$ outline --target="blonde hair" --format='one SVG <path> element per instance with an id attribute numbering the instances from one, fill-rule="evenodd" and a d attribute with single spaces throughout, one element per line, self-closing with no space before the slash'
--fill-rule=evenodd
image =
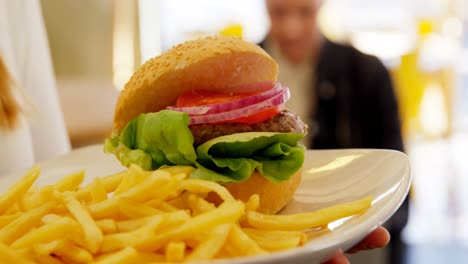
<path id="1" fill-rule="evenodd" d="M 19 117 L 22 112 L 22 108 L 15 95 L 13 91 L 15 84 L 1 56 L 0 57 L 0 130 L 12 130 L 18 124 Z"/>

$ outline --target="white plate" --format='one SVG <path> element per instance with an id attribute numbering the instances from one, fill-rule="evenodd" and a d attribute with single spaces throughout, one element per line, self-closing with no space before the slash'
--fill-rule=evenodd
<path id="1" fill-rule="evenodd" d="M 330 224 L 331 232 L 323 235 L 312 240 L 303 247 L 297 249 L 285 251 L 265 256 L 242 258 L 234 260 L 218 261 L 225 264 L 270 263 L 317 263 L 325 259 L 337 249 L 347 250 L 372 230 L 386 221 L 400 206 L 409 190 L 411 180 L 409 163 L 406 155 L 399 152 L 386 150 L 366 150 L 316 150 L 307 152 L 302 183 L 295 195 L 293 200 L 281 213 L 287 213 L 308 212 L 336 204 L 355 200 L 368 195 L 373 195 L 374 199 L 372 206 L 366 213 Z M 122 170 L 121 166 L 112 155 L 103 154 L 102 146 L 98 145 L 80 149 L 58 158 L 41 164 L 42 174 L 38 181 L 39 185 L 49 184 L 55 182 L 66 174 L 83 169 L 87 172 L 87 182 L 96 176 L 102 176 Z M 20 172 L 0 180 L 1 193 L 24 173 Z"/>

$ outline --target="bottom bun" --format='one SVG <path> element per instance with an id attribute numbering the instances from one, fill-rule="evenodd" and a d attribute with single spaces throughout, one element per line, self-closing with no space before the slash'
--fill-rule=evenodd
<path id="1" fill-rule="evenodd" d="M 292 198 L 301 181 L 302 175 L 302 169 L 300 169 L 288 180 L 278 183 L 273 183 L 265 178 L 260 173 L 256 172 L 247 180 L 243 182 L 227 184 L 225 186 L 235 198 L 239 199 L 245 202 L 247 202 L 251 195 L 258 194 L 260 198 L 260 204 L 258 210 L 259 212 L 267 214 L 274 214 L 281 210 Z"/>

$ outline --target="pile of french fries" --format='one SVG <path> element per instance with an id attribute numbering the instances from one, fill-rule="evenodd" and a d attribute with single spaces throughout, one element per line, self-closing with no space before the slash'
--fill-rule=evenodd
<path id="1" fill-rule="evenodd" d="M 39 188 L 34 186 L 41 170 L 36 166 L 0 196 L 0 263 L 169 263 L 199 261 L 267 254 L 304 245 L 308 239 L 328 231 L 327 224 L 338 219 L 364 212 L 371 205 L 372 197 L 323 209 L 316 212 L 291 215 L 267 215 L 257 212 L 259 197 L 255 194 L 245 203 L 235 199 L 223 186 L 213 182 L 188 178 L 194 168 L 186 166 L 167 167 L 151 172 L 144 171 L 133 165 L 128 170 L 112 175 L 95 178 L 88 184 L 81 186 L 85 175 L 83 171 L 68 175 L 52 185 Z M 209 193 L 216 193 L 223 202 L 217 206 L 206 199 Z"/>

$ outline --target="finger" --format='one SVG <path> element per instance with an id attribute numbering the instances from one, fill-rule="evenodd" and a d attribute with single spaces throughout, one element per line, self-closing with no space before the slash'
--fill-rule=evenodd
<path id="1" fill-rule="evenodd" d="M 321 264 L 350 264 L 350 263 L 347 258 L 340 249 L 339 251 L 338 251 L 334 254 L 333 255 L 329 260 Z"/>
<path id="2" fill-rule="evenodd" d="M 384 228 L 382 227 L 378 227 L 365 238 L 355 246 L 346 252 L 349 253 L 356 253 L 363 250 L 368 250 L 377 248 L 381 248 L 386 246 L 390 240 L 390 235 L 388 231 Z"/>

